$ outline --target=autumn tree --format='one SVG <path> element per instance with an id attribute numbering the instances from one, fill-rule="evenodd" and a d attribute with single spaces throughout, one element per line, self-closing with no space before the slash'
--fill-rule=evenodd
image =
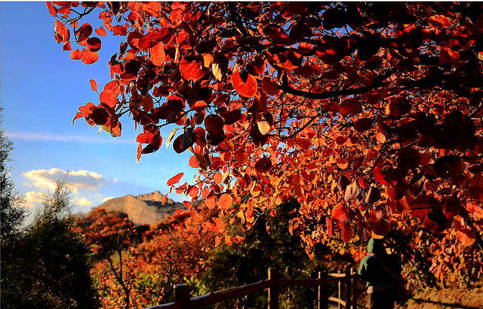
<path id="1" fill-rule="evenodd" d="M 317 243 L 324 242 L 336 235 L 346 242 L 355 237 L 366 240 L 372 235 L 382 237 L 407 215 L 417 218 L 416 222 L 433 233 L 445 233 L 467 247 L 476 242 L 482 249 L 483 201 L 482 162 L 482 99 L 483 19 L 481 3 L 403 3 L 199 2 L 188 3 L 48 2 L 47 6 L 54 17 L 55 38 L 74 59 L 90 64 L 98 60 L 102 37 L 109 33 L 124 39 L 108 63 L 112 80 L 100 89 L 92 79 L 90 87 L 100 95 L 94 102 L 81 106 L 74 120 L 84 118 L 90 126 L 100 126 L 115 136 L 121 135 L 121 115 L 127 115 L 143 130 L 137 137 L 137 157 L 157 151 L 163 143 L 160 128 L 170 125 L 175 128 L 170 136 L 164 136 L 165 144 L 172 143 L 175 152 L 191 151 L 190 165 L 199 172 L 194 184 L 180 183 L 182 172 L 167 183 L 193 198 L 204 197 L 206 207 L 219 209 L 224 213 L 252 218 L 264 213 L 275 212 L 280 204 L 295 196 L 301 204 L 296 217 L 291 220 L 291 230 L 299 235 L 310 252 Z M 102 25 L 95 30 L 81 18 L 91 12 L 98 12 Z"/>
<path id="2" fill-rule="evenodd" d="M 137 228 L 125 213 L 115 212 L 107 212 L 105 208 L 95 208 L 85 216 L 81 216 L 77 218 L 73 230 L 83 235 L 87 243 L 97 259 L 107 261 L 107 268 L 121 287 L 122 300 L 122 306 L 128 309 L 131 304 L 131 295 L 132 285 L 130 281 L 134 280 L 133 271 L 129 264 L 130 247 L 141 240 L 143 232 L 149 229 L 149 226 L 143 225 Z"/>

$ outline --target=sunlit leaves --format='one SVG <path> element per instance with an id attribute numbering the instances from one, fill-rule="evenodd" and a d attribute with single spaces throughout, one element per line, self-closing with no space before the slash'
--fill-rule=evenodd
<path id="1" fill-rule="evenodd" d="M 250 5 L 234 4 L 233 9 L 244 17 L 236 20 L 224 3 L 211 3 L 208 12 L 204 3 L 152 4 L 108 4 L 99 16 L 104 25 L 94 32 L 101 38 L 106 29 L 113 35 L 127 36 L 108 64 L 113 84 L 99 92 L 99 101 L 82 106 L 74 119 L 84 117 L 89 125 L 103 124 L 106 129 L 119 131 L 121 114 L 143 128 L 137 155 L 156 151 L 160 140 L 154 128 L 172 130 L 167 142 L 177 154 L 189 152 L 189 164 L 201 173 L 193 185 L 178 186 L 175 191 L 193 199 L 202 196 L 208 209 L 227 210 L 226 193 L 243 209 L 254 209 L 255 215 L 277 210 L 277 205 L 295 196 L 302 206 L 295 213 L 304 233 L 302 241 L 309 247 L 328 240 L 327 236 L 341 232 L 342 239 L 350 241 L 357 234 L 360 240 L 372 235 L 382 237 L 409 217 L 414 219 L 415 225 L 437 235 L 454 235 L 458 229 L 453 220 L 466 219 L 457 235 L 480 237 L 481 216 L 477 207 L 483 199 L 481 160 L 483 152 L 481 133 L 481 45 L 473 36 L 481 31 L 481 21 L 470 12 L 478 11 L 468 4 L 442 6 L 430 3 L 364 4 L 315 4 L 314 8 L 296 4 Z M 63 18 L 55 23 L 55 38 L 67 50 L 72 46 L 71 59 L 95 63 L 101 40 L 92 36 L 92 27 L 80 21 L 70 24 Z M 69 13 L 70 5 L 55 3 L 47 6 L 53 15 Z M 75 35 L 66 41 L 69 26 Z"/>
<path id="2" fill-rule="evenodd" d="M 257 88 L 258 84 L 255 78 L 255 77 L 248 73 L 243 73 L 243 77 L 240 73 L 240 72 L 237 71 L 233 73 L 232 78 L 232 83 L 237 92 L 240 96 L 247 97 L 247 98 L 255 96 L 257 92 Z"/>
<path id="3" fill-rule="evenodd" d="M 187 80 L 193 80 L 195 81 L 201 79 L 204 75 L 205 74 L 202 68 L 202 63 L 197 61 L 192 62 L 186 61 L 188 60 L 183 59 L 179 65 L 181 74 L 182 77 Z"/>
<path id="4" fill-rule="evenodd" d="M 184 173 L 178 173 L 178 174 L 169 179 L 167 183 L 168 186 L 171 186 L 179 182 L 179 180 L 183 177 Z"/>
<path id="5" fill-rule="evenodd" d="M 164 45 L 162 42 L 158 42 L 151 50 L 151 60 L 153 64 L 157 66 L 160 66 L 164 65 L 165 61 L 165 54 Z"/>
<path id="6" fill-rule="evenodd" d="M 91 64 L 95 63 L 99 59 L 99 55 L 97 52 L 91 51 L 87 49 L 85 49 L 81 51 L 81 59 L 83 63 L 88 65 Z"/>
<path id="7" fill-rule="evenodd" d="M 90 81 L 91 89 L 96 92 L 97 92 L 97 82 L 95 80 L 91 79 Z"/>

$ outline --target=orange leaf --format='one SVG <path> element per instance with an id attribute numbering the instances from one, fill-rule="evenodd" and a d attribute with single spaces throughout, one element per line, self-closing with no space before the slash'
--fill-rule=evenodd
<path id="1" fill-rule="evenodd" d="M 100 93 L 100 102 L 112 108 L 113 108 L 116 106 L 117 102 L 117 96 L 113 91 L 109 90 L 104 90 L 104 91 Z"/>
<path id="2" fill-rule="evenodd" d="M 235 160 L 239 162 L 241 164 L 245 164 L 246 161 L 248 157 L 248 154 L 242 150 L 237 150 L 235 153 Z"/>
<path id="3" fill-rule="evenodd" d="M 231 195 L 227 194 L 222 194 L 219 200 L 219 204 L 222 209 L 226 209 L 230 208 L 233 202 L 233 199 Z"/>
<path id="4" fill-rule="evenodd" d="M 476 238 L 474 233 L 469 229 L 468 229 L 464 226 L 462 224 L 459 219 L 454 221 L 454 225 L 456 232 L 456 237 L 460 243 L 464 245 L 465 246 L 470 246 L 474 243 Z"/>
<path id="5" fill-rule="evenodd" d="M 338 204 L 332 209 L 332 218 L 342 222 L 347 220 L 348 218 L 348 210 L 342 203 Z"/>
<path id="6" fill-rule="evenodd" d="M 182 173 L 180 173 L 169 179 L 167 183 L 168 186 L 171 186 L 179 182 L 179 181 L 182 177 L 184 175 L 183 171 Z"/>
<path id="7" fill-rule="evenodd" d="M 256 79 L 255 78 L 255 77 L 250 74 L 248 74 L 246 80 L 244 81 L 238 71 L 237 71 L 233 73 L 232 78 L 232 83 L 234 87 L 240 96 L 247 97 L 247 98 L 252 97 L 257 93 L 257 88 L 258 84 Z"/>
<path id="8" fill-rule="evenodd" d="M 442 27 L 447 28 L 451 26 L 451 23 L 447 17 L 443 15 L 435 15 L 430 17 L 429 16 L 428 23 L 429 25 L 434 28 Z"/>
<path id="9" fill-rule="evenodd" d="M 339 158 L 337 161 L 337 166 L 342 169 L 347 169 L 348 165 L 347 159 L 345 158 Z"/>
<path id="10" fill-rule="evenodd" d="M 196 156 L 194 155 L 190 157 L 189 162 L 190 167 L 194 168 L 198 168 L 199 166 L 199 164 Z"/>
<path id="11" fill-rule="evenodd" d="M 206 198 L 204 202 L 206 206 L 210 209 L 214 209 L 216 205 L 216 203 L 215 198 Z"/>
<path id="12" fill-rule="evenodd" d="M 96 92 L 97 92 L 97 84 L 95 80 L 91 79 L 90 80 L 91 89 Z"/>
<path id="13" fill-rule="evenodd" d="M 71 59 L 75 60 L 79 60 L 82 59 L 82 52 L 80 50 L 76 49 L 74 50 L 72 50 L 70 55 Z"/>
<path id="14" fill-rule="evenodd" d="M 95 31 L 99 36 L 103 37 L 107 35 L 107 33 L 105 29 L 101 26 L 101 27 L 95 30 Z"/>
<path id="15" fill-rule="evenodd" d="M 184 59 L 183 59 L 180 64 L 179 66 L 182 77 L 187 80 L 193 80 L 195 81 L 201 79 L 204 75 L 205 74 L 203 70 L 202 69 L 202 63 L 200 62 L 189 62 Z"/>
<path id="16" fill-rule="evenodd" d="M 89 51 L 88 49 L 84 49 L 81 53 L 82 53 L 82 60 L 85 64 L 89 65 L 94 63 L 99 60 L 99 55 L 97 52 L 93 51 Z"/>
<path id="17" fill-rule="evenodd" d="M 222 182 L 222 174 L 219 172 L 217 172 L 214 176 L 214 180 L 216 184 L 221 184 Z"/>
<path id="18" fill-rule="evenodd" d="M 166 193 L 163 197 L 162 202 L 163 207 L 165 204 L 166 204 L 168 196 Z"/>
<path id="19" fill-rule="evenodd" d="M 165 52 L 164 45 L 162 42 L 158 42 L 151 50 L 151 60 L 153 64 L 157 66 L 161 66 L 164 65 L 165 61 Z"/>
<path id="20" fill-rule="evenodd" d="M 225 244 L 230 246 L 231 245 L 232 245 L 235 239 L 231 236 L 227 235 L 225 237 Z"/>

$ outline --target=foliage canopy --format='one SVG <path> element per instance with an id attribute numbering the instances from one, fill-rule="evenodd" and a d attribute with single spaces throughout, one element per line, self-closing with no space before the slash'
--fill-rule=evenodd
<path id="1" fill-rule="evenodd" d="M 416 223 L 435 233 L 446 233 L 467 247 L 481 240 L 483 222 L 482 141 L 482 103 L 483 17 L 480 3 L 409 3 L 193 2 L 189 3 L 47 2 L 50 12 L 55 18 L 55 39 L 71 52 L 71 58 L 89 64 L 97 61 L 102 37 L 109 33 L 126 38 L 108 63 L 112 80 L 100 89 L 92 79 L 91 88 L 99 94 L 99 102 L 82 105 L 74 119 L 83 118 L 92 126 L 99 125 L 114 136 L 121 135 L 121 116 L 125 114 L 144 129 L 137 137 L 138 146 L 137 157 L 157 151 L 163 143 L 160 127 L 174 125 L 172 135 L 163 138 L 178 153 L 192 151 L 190 165 L 200 172 L 194 184 L 180 184 L 182 172 L 167 183 L 193 198 L 204 197 L 205 205 L 239 217 L 249 226 L 262 213 L 276 212 L 278 205 L 295 196 L 301 204 L 296 217 L 290 221 L 290 230 L 300 236 L 309 250 L 336 235 L 346 242 L 356 237 L 366 240 L 372 235 L 382 237 L 406 216 L 417 217 Z M 90 24 L 81 22 L 82 17 L 98 8 L 103 25 L 94 31 Z"/>

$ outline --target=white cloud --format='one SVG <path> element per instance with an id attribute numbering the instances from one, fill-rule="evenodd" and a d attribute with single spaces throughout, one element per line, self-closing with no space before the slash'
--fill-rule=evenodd
<path id="1" fill-rule="evenodd" d="M 114 198 L 115 197 L 107 197 L 103 199 L 103 202 L 105 202 Z"/>
<path id="2" fill-rule="evenodd" d="M 41 134 L 36 133 L 20 132 L 6 132 L 7 137 L 13 140 L 17 139 L 24 140 L 35 140 L 46 141 L 44 140 L 53 141 L 71 141 L 87 143 L 94 143 L 101 144 L 108 143 L 129 144 L 133 146 L 134 142 L 126 139 L 114 138 L 108 137 L 108 138 L 92 136 L 83 136 L 63 135 Z"/>
<path id="3" fill-rule="evenodd" d="M 74 197 L 75 204 L 79 205 L 80 206 L 91 206 L 92 204 L 92 202 L 88 200 L 84 197 L 79 199 L 79 198 Z"/>
<path id="4" fill-rule="evenodd" d="M 38 192 L 30 191 L 25 193 L 25 202 L 24 206 L 28 207 L 32 207 L 36 206 L 33 204 L 37 204 L 42 202 L 43 200 L 43 194 L 42 192 Z"/>
<path id="5" fill-rule="evenodd" d="M 33 186 L 43 189 L 54 190 L 56 186 L 56 180 L 65 178 L 66 182 L 71 183 L 73 193 L 78 194 L 78 189 L 89 190 L 97 190 L 106 182 L 102 175 L 92 172 L 86 170 L 82 170 L 69 172 L 67 177 L 67 172 L 56 168 L 52 168 L 49 170 L 42 169 L 36 170 L 32 170 L 22 174 L 25 177 L 32 181 Z"/>

